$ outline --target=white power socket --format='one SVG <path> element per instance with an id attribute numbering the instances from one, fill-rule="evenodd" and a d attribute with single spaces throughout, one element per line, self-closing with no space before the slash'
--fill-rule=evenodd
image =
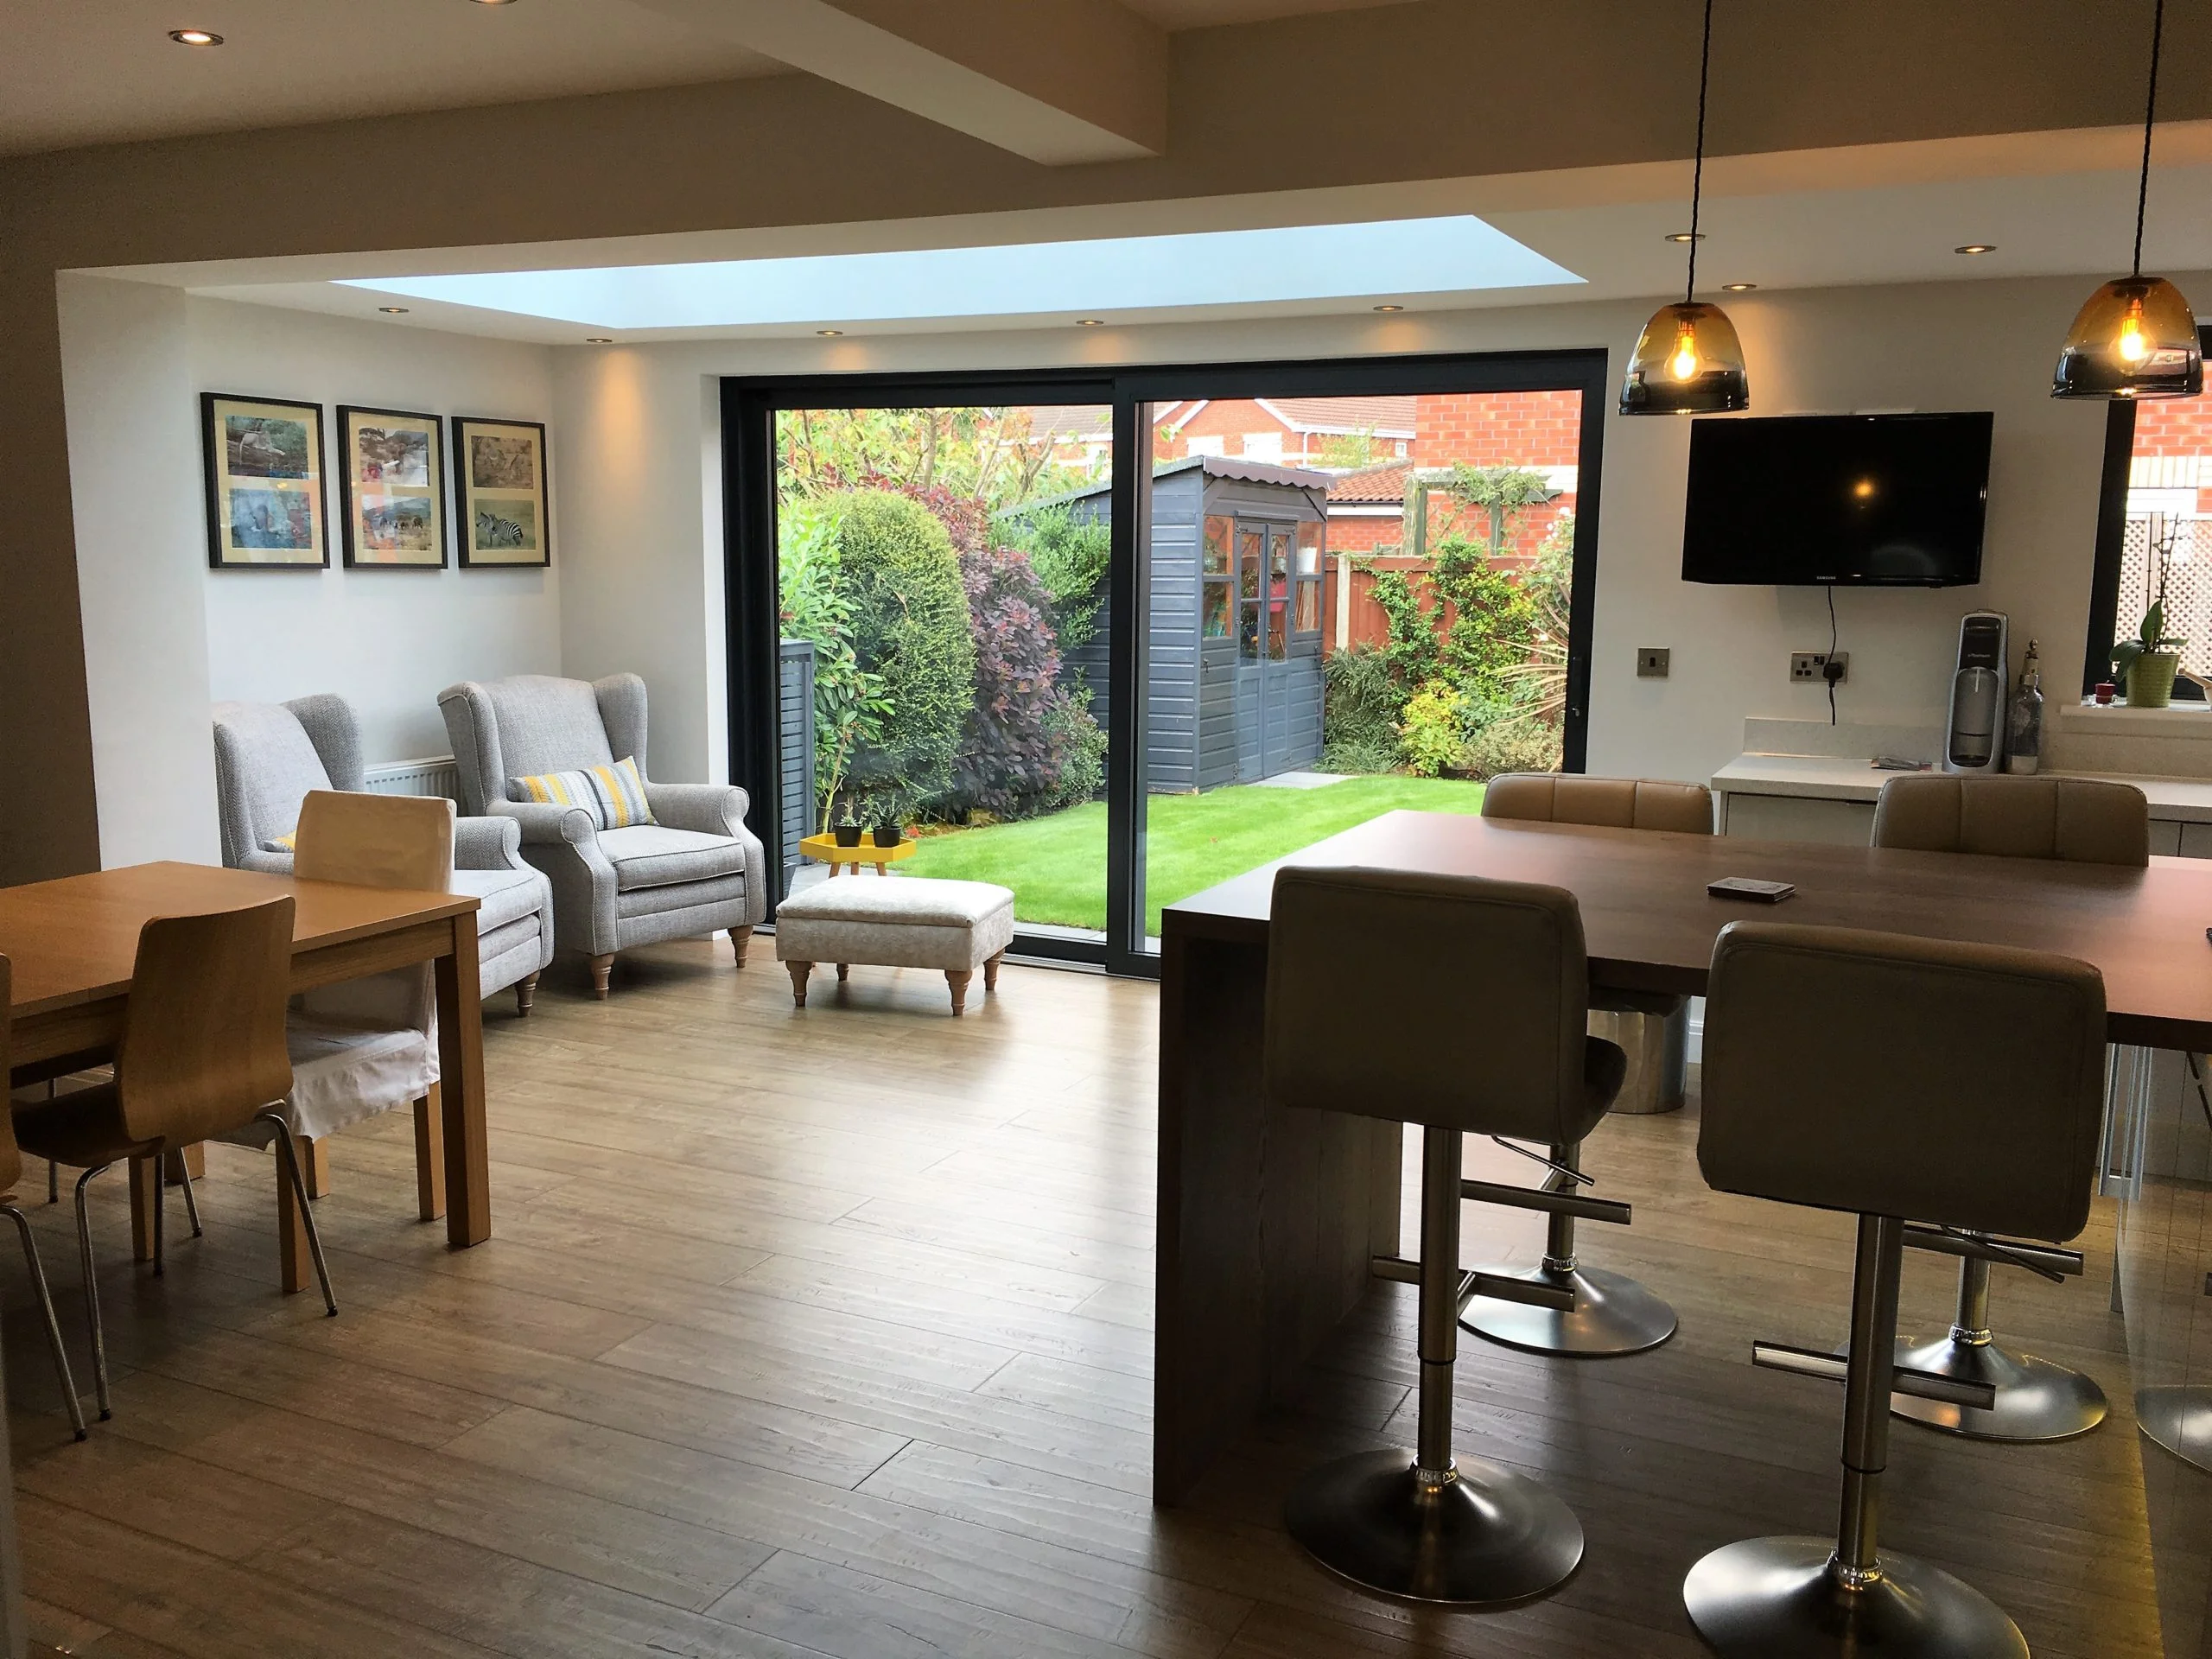
<path id="1" fill-rule="evenodd" d="M 1829 682 L 1828 667 L 1832 662 L 1837 671 L 1834 683 L 1843 683 L 1848 680 L 1849 652 L 1838 652 L 1832 654 L 1826 652 L 1793 652 L 1789 659 L 1789 681 L 1794 683 L 1823 684 Z"/>

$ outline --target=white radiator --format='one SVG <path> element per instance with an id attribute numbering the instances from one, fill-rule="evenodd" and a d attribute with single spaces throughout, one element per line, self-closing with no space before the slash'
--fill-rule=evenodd
<path id="1" fill-rule="evenodd" d="M 391 795 L 438 796 L 458 801 L 458 775 L 456 763 L 451 756 L 436 756 L 368 766 L 364 769 L 367 791 Z"/>

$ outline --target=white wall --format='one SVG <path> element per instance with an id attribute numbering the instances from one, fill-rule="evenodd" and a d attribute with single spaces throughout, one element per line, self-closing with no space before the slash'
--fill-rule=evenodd
<path id="1" fill-rule="evenodd" d="M 710 588 L 721 557 L 710 476 L 695 493 L 677 475 L 712 437 L 711 380 L 722 374 L 1016 367 L 1600 346 L 1618 368 L 1650 305 L 1612 302 L 1168 327 L 808 341 L 753 340 L 556 350 L 556 414 L 573 446 L 589 433 L 592 465 L 571 465 L 557 485 L 569 529 L 563 646 L 573 672 L 639 665 L 653 680 L 655 733 L 674 734 L 677 708 L 721 714 L 719 617 Z M 2047 393 L 2060 339 L 2090 283 L 2068 279 L 1867 287 L 1738 296 L 1728 303 L 1750 359 L 1754 414 L 1988 408 L 1996 416 L 1984 582 L 1968 589 L 1843 592 L 1836 605 L 1853 678 L 1838 694 L 1841 717 L 1853 721 L 1940 724 L 1958 617 L 1974 607 L 2008 611 L 2017 640 L 2040 639 L 2048 685 L 2061 692 L 2079 683 L 2101 464 L 2104 405 L 2055 403 Z M 1827 645 L 1826 603 L 1817 590 L 1694 587 L 1678 577 L 1689 422 L 1608 415 L 1604 459 L 1589 766 L 1595 772 L 1704 779 L 1738 752 L 1745 716 L 1826 717 L 1825 691 L 1787 683 L 1787 654 Z M 1633 652 L 1643 645 L 1672 648 L 1671 678 L 1637 680 Z M 723 756 L 687 746 L 710 729 L 695 712 L 679 763 L 702 776 Z M 677 755 L 656 735 L 655 768 L 670 775 Z M 2069 745 L 2069 763 L 2089 766 L 2095 758 Z"/>
<path id="2" fill-rule="evenodd" d="M 550 421 L 553 406 L 551 353 L 544 347 L 208 299 L 186 300 L 192 397 L 161 405 L 194 442 L 197 391 L 215 391 L 318 403 L 323 406 L 331 569 L 321 571 L 214 570 L 202 568 L 208 698 L 268 702 L 329 690 L 346 696 L 360 716 L 365 757 L 371 764 L 449 752 L 435 695 L 454 681 L 562 670 L 562 588 L 569 550 L 558 499 L 552 504 L 553 564 L 550 569 L 461 569 L 451 549 L 446 569 L 343 569 L 335 406 L 346 404 L 429 413 Z M 549 469 L 556 490 L 575 452 L 556 426 L 549 429 Z M 188 516 L 196 541 L 202 537 L 196 476 Z M 448 477 L 448 513 L 458 510 Z"/>
<path id="3" fill-rule="evenodd" d="M 175 289 L 66 274 L 57 283 L 77 558 L 102 866 L 111 867 L 160 859 L 219 861 L 207 700 L 209 663 L 201 586 L 206 561 L 196 444 L 196 404 L 185 327 L 186 297 Z"/>

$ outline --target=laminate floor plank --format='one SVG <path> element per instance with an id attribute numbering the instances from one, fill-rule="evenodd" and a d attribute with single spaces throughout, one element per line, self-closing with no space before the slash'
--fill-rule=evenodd
<path id="1" fill-rule="evenodd" d="M 1539 1473 L 1578 1510 L 1590 1543 L 1582 1569 L 1551 1599 L 1489 1614 L 1440 1612 L 1370 1597 L 1316 1568 L 1281 1529 L 1283 1493 L 1317 1459 L 1412 1438 L 1415 1297 L 1380 1283 L 1180 1509 L 1150 1504 L 1157 988 L 1010 965 L 997 995 L 951 1020 L 939 976 L 867 970 L 799 1013 L 772 961 L 735 969 L 726 944 L 688 941 L 624 954 L 603 1004 L 574 961 L 556 963 L 527 1020 L 486 1007 L 493 1238 L 461 1253 L 416 1217 L 411 1122 L 391 1113 L 334 1138 L 334 1192 L 316 1205 L 343 1312 L 276 1293 L 273 1165 L 265 1152 L 210 1147 L 198 1241 L 171 1193 L 168 1274 L 130 1262 L 125 1185 L 110 1175 L 91 1190 L 118 1415 L 73 1443 L 20 1278 L 0 1309 L 34 1634 L 99 1659 L 688 1655 L 702 1659 L 1338 1659 L 1338 1656 L 1681 1659 L 1703 1651 L 1680 1607 L 1681 1576 L 1707 1548 L 1761 1532 L 1827 1529 L 1836 1498 L 1840 1393 L 1748 1364 L 1756 1338 L 1817 1344 L 1841 1337 L 1850 1292 L 1850 1219 L 1710 1192 L 1695 1173 L 1695 1112 L 1607 1120 L 1586 1148 L 1599 1193 L 1635 1205 L 1633 1226 L 1583 1228 L 1583 1258 L 1637 1276 L 1675 1303 L 1683 1328 L 1666 1347 L 1625 1361 L 1567 1363 L 1462 1337 L 1455 1408 L 1459 1447 Z M 1966 1576 L 2015 1614 L 2039 1659 L 2152 1659 L 2171 1583 L 2153 1585 L 2125 1330 L 2106 1306 L 2112 1206 L 2099 1201 L 2079 1281 L 1997 1275 L 1997 1325 L 2012 1346 L 2088 1369 L 2114 1402 L 2106 1429 L 2056 1447 L 1993 1446 L 1894 1424 L 1884 1537 Z M 29 1205 L 80 1380 L 89 1385 L 70 1206 Z M 1541 1217 L 1467 1205 L 1465 1260 L 1527 1266 L 1543 1251 Z M 1953 1264 L 1908 1255 L 1900 1323 L 1932 1332 L 1948 1320 Z M 1541 1172 L 1484 1141 L 1468 1142 L 1469 1173 L 1529 1185 Z M 2193 1306 L 2203 1265 L 2177 1250 L 2160 1292 Z"/>

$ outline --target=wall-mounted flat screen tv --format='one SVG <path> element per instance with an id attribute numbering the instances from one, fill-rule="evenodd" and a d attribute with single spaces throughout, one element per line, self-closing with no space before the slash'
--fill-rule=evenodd
<path id="1" fill-rule="evenodd" d="M 1688 582 L 1730 584 L 1942 587 L 1980 581 L 1993 416 L 1981 412 L 1697 420 L 1692 428 L 1682 574 Z"/>

